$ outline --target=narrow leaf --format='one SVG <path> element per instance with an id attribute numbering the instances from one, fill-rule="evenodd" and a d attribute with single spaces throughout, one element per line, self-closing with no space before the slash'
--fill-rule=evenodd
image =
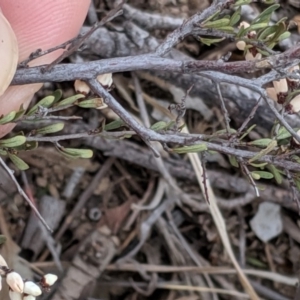
<path id="1" fill-rule="evenodd" d="M 234 167 L 238 168 L 239 166 L 239 164 L 235 157 L 231 155 L 228 155 L 230 164 Z"/>
<path id="2" fill-rule="evenodd" d="M 246 144 L 250 145 L 255 146 L 256 146 L 264 148 L 268 146 L 273 140 L 268 138 L 262 138 L 264 139 L 260 139 L 253 141 L 252 141 Z"/>
<path id="3" fill-rule="evenodd" d="M 16 136 L 11 138 L 5 139 L 1 139 L 0 142 L 0 147 L 5 148 L 10 148 L 17 147 L 25 143 L 26 141 L 26 137 L 22 136 Z"/>
<path id="4" fill-rule="evenodd" d="M 262 150 L 253 157 L 251 159 L 250 158 L 248 162 L 251 163 L 254 161 L 259 159 L 273 150 L 277 145 L 277 141 L 273 140 L 273 141 L 269 143 L 268 147 Z"/>
<path id="5" fill-rule="evenodd" d="M 116 119 L 118 120 L 115 120 L 105 125 L 104 128 L 105 131 L 108 131 L 112 130 L 117 129 L 125 125 L 125 123 L 120 119 Z"/>
<path id="6" fill-rule="evenodd" d="M 27 170 L 29 167 L 23 160 L 14 154 L 12 154 L 8 152 L 8 155 L 10 159 L 16 167 L 20 170 Z"/>
<path id="7" fill-rule="evenodd" d="M 107 106 L 104 102 L 102 98 L 96 98 L 92 99 L 84 100 L 75 105 L 84 108 L 88 108 L 103 109 L 107 107 Z"/>
<path id="8" fill-rule="evenodd" d="M 156 123 L 151 126 L 150 129 L 154 130 L 155 131 L 159 131 L 165 129 L 167 127 L 167 123 L 163 121 L 160 121 Z"/>
<path id="9" fill-rule="evenodd" d="M 274 176 L 275 180 L 278 183 L 276 184 L 281 184 L 283 180 L 283 178 L 279 170 L 273 165 L 268 165 L 267 167 L 269 170 Z"/>
<path id="10" fill-rule="evenodd" d="M 55 103 L 59 101 L 62 97 L 63 94 L 61 89 L 58 89 L 54 91 L 53 94 L 54 98 L 54 102 L 52 103 Z"/>
<path id="11" fill-rule="evenodd" d="M 254 173 L 256 177 L 258 175 L 260 178 L 265 179 L 272 179 L 274 177 L 273 174 L 265 171 L 255 171 L 251 172 L 252 176 Z"/>
<path id="12" fill-rule="evenodd" d="M 61 154 L 62 153 L 65 156 L 72 159 L 77 158 L 91 158 L 93 155 L 93 151 L 89 149 L 81 149 L 71 148 L 57 147 L 57 148 Z"/>
<path id="13" fill-rule="evenodd" d="M 13 121 L 16 115 L 16 112 L 14 111 L 10 112 L 9 114 L 5 115 L 0 118 L 0 125 L 2 125 L 10 122 Z"/>
<path id="14" fill-rule="evenodd" d="M 27 114 L 28 115 L 32 115 L 37 111 L 40 106 L 45 108 L 49 108 L 54 102 L 55 98 L 53 95 L 49 95 L 51 96 L 48 96 L 39 101 L 38 103 L 31 108 Z"/>
<path id="15" fill-rule="evenodd" d="M 85 95 L 81 94 L 77 94 L 75 95 L 74 95 L 63 100 L 58 103 L 57 103 L 55 107 L 58 107 L 70 105 L 74 104 L 77 100 L 85 98 Z"/>
<path id="16" fill-rule="evenodd" d="M 64 127 L 64 123 L 55 123 L 57 124 L 52 124 L 42 128 L 40 128 L 36 130 L 36 134 L 43 134 L 41 135 L 53 133 L 61 131 Z"/>
<path id="17" fill-rule="evenodd" d="M 181 147 L 172 149 L 172 152 L 179 153 L 179 154 L 188 153 L 192 153 L 206 151 L 207 149 L 207 145 L 205 143 L 201 143 L 201 144 L 194 145 Z"/>

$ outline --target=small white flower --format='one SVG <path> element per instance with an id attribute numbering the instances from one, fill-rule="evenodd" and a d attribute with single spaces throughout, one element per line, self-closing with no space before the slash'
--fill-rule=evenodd
<path id="1" fill-rule="evenodd" d="M 238 41 L 236 44 L 236 46 L 239 50 L 244 51 L 246 46 L 246 43 L 243 41 Z"/>
<path id="2" fill-rule="evenodd" d="M 281 79 L 277 81 L 273 81 L 273 85 L 277 94 L 282 93 L 287 93 L 288 91 L 288 85 L 286 79 Z"/>
<path id="3" fill-rule="evenodd" d="M 291 100 L 289 104 L 290 108 L 290 112 L 293 113 L 298 113 L 300 110 L 300 95 L 297 95 L 296 97 Z"/>
<path id="4" fill-rule="evenodd" d="M 104 87 L 108 88 L 111 87 L 112 83 L 113 83 L 112 74 L 113 73 L 109 73 L 105 74 L 102 74 L 97 76 L 97 79 L 100 84 Z"/>
<path id="5" fill-rule="evenodd" d="M 34 300 L 37 298 L 31 295 L 25 295 L 27 296 L 23 296 L 23 300 Z"/>
<path id="6" fill-rule="evenodd" d="M 31 295 L 36 297 L 41 295 L 42 293 L 42 291 L 40 287 L 35 283 L 31 281 L 26 281 L 24 284 L 24 288 L 23 293 L 26 294 Z"/>
<path id="7" fill-rule="evenodd" d="M 278 101 L 277 94 L 275 88 L 271 87 L 272 88 L 267 88 L 266 90 L 268 97 L 275 101 L 276 102 Z"/>
<path id="8" fill-rule="evenodd" d="M 18 273 L 13 271 L 13 272 L 8 273 L 6 277 L 6 281 L 12 291 L 20 293 L 23 293 L 24 286 L 24 282 L 22 278 Z"/>
<path id="9" fill-rule="evenodd" d="M 238 28 L 239 28 L 243 27 L 245 29 L 251 26 L 250 25 L 250 24 L 244 21 L 243 21 L 239 24 Z"/>
<path id="10" fill-rule="evenodd" d="M 51 286 L 57 281 L 58 277 L 56 275 L 52 274 L 47 274 L 43 276 L 43 283 L 47 286 Z"/>
<path id="11" fill-rule="evenodd" d="M 85 82 L 81 80 L 75 80 L 74 85 L 75 90 L 78 94 L 79 93 L 86 95 L 89 94 L 90 90 L 90 89 L 89 85 Z"/>
<path id="12" fill-rule="evenodd" d="M 11 300 L 23 300 L 22 298 L 22 294 L 17 292 L 15 292 L 11 290 L 9 290 L 9 296 Z"/>

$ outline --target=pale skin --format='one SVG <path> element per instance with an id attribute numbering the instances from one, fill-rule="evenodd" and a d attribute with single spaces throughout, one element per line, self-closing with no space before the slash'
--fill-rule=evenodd
<path id="1" fill-rule="evenodd" d="M 31 53 L 40 48 L 45 50 L 58 45 L 76 36 L 81 28 L 87 13 L 90 2 L 90 0 L 0 0 L 0 8 L 3 14 L 9 22 L 17 38 L 19 49 L 19 62 L 27 58 Z M 28 106 L 35 92 L 41 88 L 42 84 L 33 84 L 21 86 L 10 86 L 0 98 L 0 115 L 4 115 L 14 110 L 18 110 L 21 105 Z M 30 66 L 34 66 L 46 64 L 51 62 L 61 54 L 61 50 L 57 51 L 30 62 Z M 4 136 L 12 130 L 13 124 L 0 126 L 0 137 Z M 1 59 L 6 59 L 0 56 L 0 66 L 1 64 Z"/>

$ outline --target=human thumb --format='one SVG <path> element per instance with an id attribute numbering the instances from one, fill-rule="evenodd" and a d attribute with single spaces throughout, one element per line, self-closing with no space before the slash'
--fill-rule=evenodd
<path id="1" fill-rule="evenodd" d="M 0 0 L 0 7 L 3 14 L 10 24 L 17 39 L 19 50 L 18 62 L 20 62 L 29 56 L 31 53 L 40 48 L 45 50 L 58 45 L 76 36 L 80 29 L 86 16 L 90 0 L 78 0 L 74 1 L 68 0 L 61 0 L 57 1 L 49 0 Z M 25 109 L 30 102 L 34 94 L 43 84 L 31 84 L 29 85 L 9 87 L 0 98 L 0 116 L 19 109 L 22 104 Z M 61 54 L 63 50 L 58 50 L 31 62 L 29 66 L 35 66 L 50 63 L 54 60 Z M 0 138 L 8 133 L 14 126 L 13 123 L 0 126 Z M 0 73 L 2 73 L 2 66 L 7 57 L 0 55 Z M 0 24 L 0 30 L 2 35 L 2 24 Z"/>
<path id="2" fill-rule="evenodd" d="M 4 16 L 0 10 L 0 12 L 0 58 L 1 62 L 0 83 L 0 96 L 2 95 L 9 85 L 13 77 L 17 67 L 19 53 L 18 55 L 18 46 L 16 37 L 12 28 L 7 20 Z"/>

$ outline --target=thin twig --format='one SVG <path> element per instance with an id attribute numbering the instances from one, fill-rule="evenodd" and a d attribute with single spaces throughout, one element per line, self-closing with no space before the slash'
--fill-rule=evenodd
<path id="1" fill-rule="evenodd" d="M 258 188 L 248 168 L 243 160 L 239 157 L 237 157 L 237 159 L 240 165 L 242 170 L 244 173 L 248 178 L 250 182 L 254 189 L 256 196 L 258 197 L 260 196 Z"/>
<path id="2" fill-rule="evenodd" d="M 216 83 L 216 86 L 220 101 L 221 101 L 221 110 L 224 116 L 225 123 L 226 129 L 229 138 L 230 134 L 230 119 L 229 114 L 226 108 L 225 102 L 220 88 L 220 84 L 218 83 Z"/>
<path id="3" fill-rule="evenodd" d="M 33 210 L 38 218 L 42 223 L 48 231 L 52 233 L 53 231 L 48 225 L 37 209 L 35 205 L 32 202 L 19 184 L 15 177 L 13 172 L 7 165 L 1 157 L 0 158 L 0 163 L 9 175 L 13 181 L 17 188 L 20 194 L 26 201 Z"/>

